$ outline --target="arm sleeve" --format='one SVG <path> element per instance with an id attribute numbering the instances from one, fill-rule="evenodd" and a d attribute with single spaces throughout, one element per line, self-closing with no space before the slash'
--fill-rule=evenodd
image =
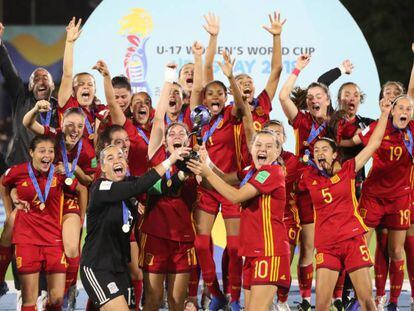
<path id="1" fill-rule="evenodd" d="M 13 104 L 15 104 L 18 94 L 24 94 L 25 91 L 23 82 L 19 76 L 17 71 L 12 61 L 5 45 L 4 44 L 3 39 L 0 45 L 0 70 L 6 82 L 7 87 L 13 100 Z"/>
<path id="2" fill-rule="evenodd" d="M 92 198 L 97 204 L 111 203 L 120 201 L 125 200 L 138 195 L 145 192 L 152 186 L 160 179 L 160 175 L 153 169 L 152 169 L 140 177 L 127 181 L 114 182 L 106 180 L 101 180 L 97 186 Z"/>
<path id="3" fill-rule="evenodd" d="M 363 145 L 365 146 L 367 145 L 372 134 L 374 130 L 377 123 L 377 122 L 371 124 L 367 127 L 361 132 L 358 134 L 361 140 Z"/>
<path id="4" fill-rule="evenodd" d="M 342 75 L 341 70 L 337 67 L 326 72 L 319 77 L 317 81 L 320 83 L 322 83 L 328 87 Z"/>
<path id="5" fill-rule="evenodd" d="M 278 188 L 284 188 L 285 182 L 285 177 L 282 170 L 280 166 L 275 167 L 269 166 L 264 167 L 266 168 L 262 168 L 255 173 L 249 181 L 248 183 L 252 185 L 262 194 L 270 194 Z"/>

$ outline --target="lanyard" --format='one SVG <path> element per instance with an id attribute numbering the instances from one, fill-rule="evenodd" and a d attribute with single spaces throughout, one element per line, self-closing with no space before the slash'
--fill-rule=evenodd
<path id="1" fill-rule="evenodd" d="M 50 109 L 46 114 L 46 118 L 43 117 L 44 113 L 40 113 L 40 116 L 41 124 L 45 126 L 50 126 L 50 124 L 52 112 Z"/>
<path id="2" fill-rule="evenodd" d="M 311 131 L 308 137 L 306 143 L 308 147 L 316 137 L 324 130 L 326 126 L 326 122 L 325 122 L 322 124 L 316 129 L 315 128 L 315 122 L 312 123 Z"/>
<path id="3" fill-rule="evenodd" d="M 220 115 L 219 116 L 214 123 L 210 129 L 204 134 L 203 138 L 203 142 L 207 142 L 207 140 L 211 137 L 221 121 L 222 121 L 223 117 L 224 116 Z"/>
<path id="4" fill-rule="evenodd" d="M 252 176 L 256 171 L 256 170 L 253 166 L 253 168 L 249 170 L 249 171 L 241 182 L 240 185 L 240 187 L 244 186 L 250 179 Z"/>
<path id="5" fill-rule="evenodd" d="M 45 207 L 45 203 L 47 199 L 50 190 L 54 172 L 55 168 L 53 164 L 51 165 L 47 179 L 47 183 L 46 181 L 44 196 L 41 190 L 32 168 L 30 161 L 28 164 L 28 172 L 36 192 L 41 203 L 40 208 L 42 211 Z"/>
<path id="6" fill-rule="evenodd" d="M 172 123 L 171 119 L 169 118 L 167 114 L 165 114 L 165 120 L 168 126 Z M 184 116 L 182 112 L 179 114 L 178 121 L 178 122 L 182 123 L 183 122 L 183 118 Z"/>
<path id="7" fill-rule="evenodd" d="M 94 137 L 94 131 L 89 120 L 87 116 L 85 116 L 85 125 L 87 129 L 87 131 L 89 135 L 89 139 L 93 139 Z"/>
<path id="8" fill-rule="evenodd" d="M 318 166 L 316 164 L 311 158 L 310 153 L 309 149 L 305 150 L 306 161 L 304 162 L 306 163 L 314 168 L 318 170 L 319 173 L 325 177 L 329 178 L 330 177 L 324 170 L 320 170 Z"/>
<path id="9" fill-rule="evenodd" d="M 64 140 L 62 137 L 61 144 L 61 150 L 64 167 L 66 175 L 68 178 L 72 178 L 74 174 L 75 169 L 79 158 L 83 143 L 82 138 L 80 139 L 78 143 L 77 152 L 76 156 L 72 162 L 72 168 L 70 171 L 69 167 L 68 162 L 69 164 L 67 152 Z"/>
<path id="10" fill-rule="evenodd" d="M 143 138 L 147 145 L 149 144 L 149 140 L 144 131 L 139 127 L 137 127 L 137 130 L 140 136 Z"/>
<path id="11" fill-rule="evenodd" d="M 407 127 L 406 129 L 406 133 L 404 133 L 404 131 L 394 126 L 394 124 L 393 123 L 393 128 L 401 133 L 403 137 L 403 141 L 406 148 L 408 152 L 413 160 L 414 162 L 413 152 L 413 148 L 414 144 L 413 137 L 411 130 Z M 406 139 L 406 136 L 408 136 L 408 139 Z"/>
<path id="12" fill-rule="evenodd" d="M 124 233 L 128 233 L 130 229 L 130 225 L 128 219 L 129 221 L 129 213 L 130 213 L 127 206 L 123 200 L 122 202 L 122 207 L 123 221 L 122 230 Z"/>

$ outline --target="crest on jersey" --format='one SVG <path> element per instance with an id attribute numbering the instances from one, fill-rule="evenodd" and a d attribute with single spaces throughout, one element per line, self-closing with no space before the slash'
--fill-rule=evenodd
<path id="1" fill-rule="evenodd" d="M 114 294 L 118 292 L 119 290 L 115 282 L 112 282 L 108 284 L 107 287 L 110 293 L 110 294 Z"/>

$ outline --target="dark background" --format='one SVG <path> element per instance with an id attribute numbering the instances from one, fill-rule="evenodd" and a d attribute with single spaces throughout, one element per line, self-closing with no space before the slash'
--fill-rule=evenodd
<path id="1" fill-rule="evenodd" d="M 381 83 L 391 80 L 402 81 L 407 87 L 413 60 L 413 53 L 410 45 L 414 40 L 414 0 L 341 0 L 341 2 L 352 15 L 360 27 L 372 51 L 379 73 Z M 6 25 L 66 25 L 69 16 L 76 16 L 81 18 L 85 21 L 101 0 L 0 0 L 0 20 Z"/>

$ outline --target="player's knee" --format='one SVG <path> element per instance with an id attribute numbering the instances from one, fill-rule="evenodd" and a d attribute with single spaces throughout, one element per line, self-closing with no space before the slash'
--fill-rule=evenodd
<path id="1" fill-rule="evenodd" d="M 373 299 L 371 295 L 371 294 L 366 293 L 368 294 L 363 295 L 362 297 L 358 296 L 358 300 L 361 306 L 361 309 L 368 310 L 376 310 L 375 304 Z"/>
<path id="2" fill-rule="evenodd" d="M 67 242 L 69 243 L 64 243 L 64 251 L 66 256 L 70 258 L 74 258 L 79 256 L 79 245 L 75 244 L 77 243 Z"/>
<path id="3" fill-rule="evenodd" d="M 152 290 L 145 293 L 145 306 L 147 310 L 158 310 L 160 307 L 162 302 L 163 296 L 163 290 L 160 291 L 156 290 Z"/>
<path id="4" fill-rule="evenodd" d="M 328 311 L 330 309 L 331 301 L 331 297 L 321 298 L 323 297 L 317 297 L 316 302 L 316 307 L 315 309 L 319 311 L 319 310 L 324 311 Z"/>
<path id="5" fill-rule="evenodd" d="M 49 291 L 48 304 L 53 305 L 54 305 L 58 306 L 63 304 L 63 293 L 60 291 L 56 289 L 52 289 Z"/>
<path id="6" fill-rule="evenodd" d="M 399 260 L 403 259 L 403 245 L 389 245 L 388 253 L 391 260 Z"/>

